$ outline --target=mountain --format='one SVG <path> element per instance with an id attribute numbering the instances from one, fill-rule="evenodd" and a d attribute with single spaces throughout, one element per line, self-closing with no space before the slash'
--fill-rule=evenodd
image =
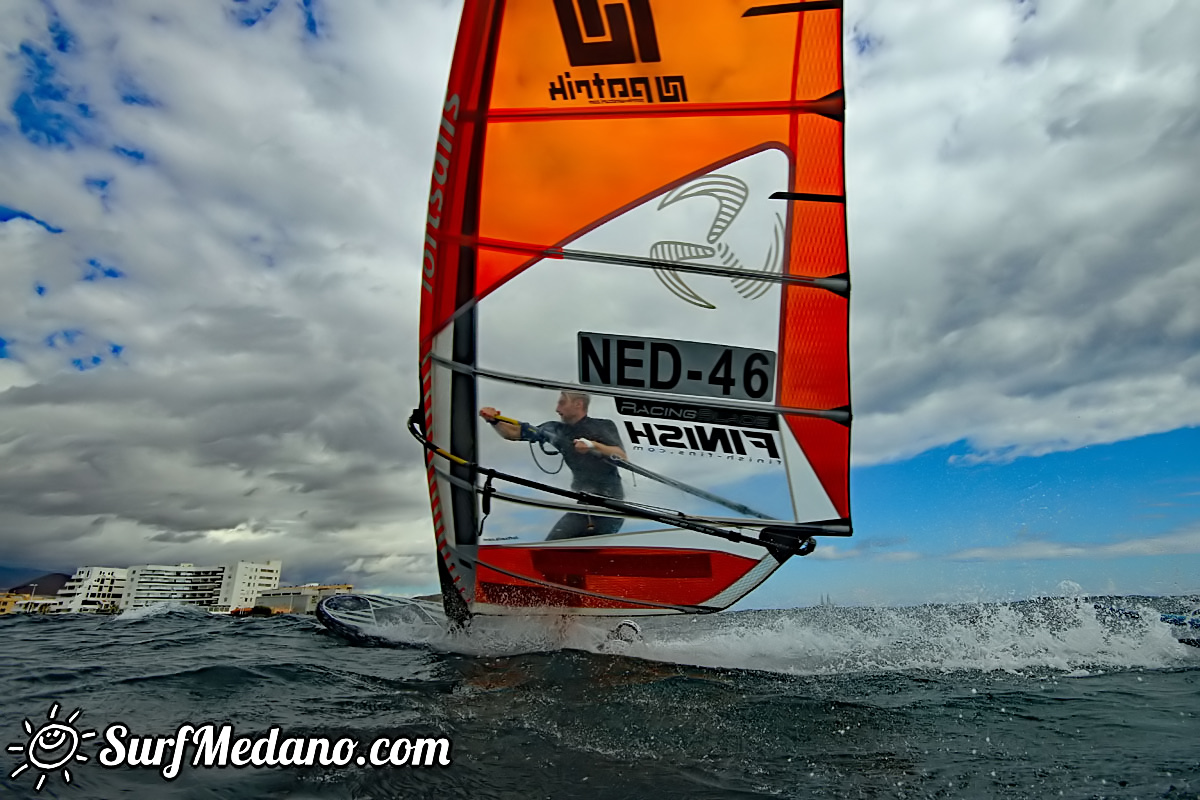
<path id="1" fill-rule="evenodd" d="M 39 583 L 38 589 L 39 593 L 55 593 L 70 576 L 65 576 L 60 582 L 52 577 L 63 573 L 51 573 L 43 569 L 0 566 L 0 592 L 5 592 L 34 583 Z M 43 585 L 39 579 L 45 577 L 49 582 Z M 43 592 L 44 588 L 48 592 Z"/>

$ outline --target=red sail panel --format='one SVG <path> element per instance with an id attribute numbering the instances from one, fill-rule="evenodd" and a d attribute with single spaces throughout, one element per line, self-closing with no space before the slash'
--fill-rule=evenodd
<path id="1" fill-rule="evenodd" d="M 827 492 L 839 516 L 846 519 L 850 518 L 848 460 L 850 429 L 848 425 L 824 419 L 792 415 L 786 417 L 788 427 L 802 447 L 823 487 Z"/>
<path id="2" fill-rule="evenodd" d="M 581 547 L 577 545 L 560 548 L 532 547 L 481 547 L 479 551 L 480 568 L 477 601 L 505 605 L 544 605 L 589 608 L 638 608 L 648 604 L 703 605 L 746 574 L 758 562 L 752 559 L 718 551 L 655 548 Z M 566 591 L 545 584 L 550 584 L 602 596 L 592 596 Z M 513 575 L 526 576 L 534 580 L 522 580 Z"/>

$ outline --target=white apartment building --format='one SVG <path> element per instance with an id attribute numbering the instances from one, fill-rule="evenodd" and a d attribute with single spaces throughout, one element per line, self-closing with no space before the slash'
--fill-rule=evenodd
<path id="1" fill-rule="evenodd" d="M 58 613 L 92 613 L 117 610 L 125 591 L 128 570 L 124 568 L 89 566 L 79 568 L 57 593 L 54 611 Z"/>
<path id="2" fill-rule="evenodd" d="M 121 610 L 143 607 L 157 603 L 180 603 L 198 606 L 210 611 L 227 613 L 233 609 L 251 607 L 260 592 L 278 587 L 281 570 L 281 560 L 272 560 L 265 562 L 251 562 L 241 561 L 231 564 L 198 567 L 189 563 L 174 565 L 139 565 L 128 568 L 127 587 L 120 603 Z"/>
<path id="3" fill-rule="evenodd" d="M 227 565 L 218 602 L 208 610 L 224 614 L 237 609 L 251 609 L 262 592 L 276 589 L 280 584 L 281 562 L 276 559 L 262 563 L 240 561 L 235 564 Z"/>

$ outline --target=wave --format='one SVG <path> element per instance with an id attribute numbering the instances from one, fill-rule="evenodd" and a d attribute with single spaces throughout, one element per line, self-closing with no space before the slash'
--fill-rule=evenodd
<path id="1" fill-rule="evenodd" d="M 1160 621 L 1160 609 L 1136 598 L 1046 598 L 1021 602 L 925 606 L 910 608 L 819 608 L 770 612 L 742 612 L 723 616 L 718 625 L 706 631 L 693 625 L 648 629 L 643 641 L 628 646 L 627 655 L 711 667 L 744 668 L 799 675 L 909 671 L 1049 671 L 1081 676 L 1114 669 L 1187 667 L 1195 664 L 1200 652 L 1177 641 L 1177 628 Z"/>
<path id="2" fill-rule="evenodd" d="M 1015 602 L 907 607 L 831 607 L 733 612 L 704 617 L 640 617 L 643 637 L 630 643 L 609 637 L 617 622 L 614 618 L 558 617 L 476 617 L 468 631 L 448 632 L 434 625 L 391 625 L 370 631 L 377 643 L 485 658 L 569 650 L 702 667 L 752 670 L 793 675 L 853 674 L 908 671 L 1052 672 L 1080 677 L 1114 669 L 1194 667 L 1200 650 L 1179 643 L 1177 628 L 1160 621 L 1160 613 L 1194 605 L 1194 599 L 1057 597 Z"/>
<path id="3" fill-rule="evenodd" d="M 167 616 L 197 619 L 208 619 L 218 616 L 192 605 L 174 602 L 163 602 L 126 610 L 110 619 L 119 622 L 130 622 Z"/>

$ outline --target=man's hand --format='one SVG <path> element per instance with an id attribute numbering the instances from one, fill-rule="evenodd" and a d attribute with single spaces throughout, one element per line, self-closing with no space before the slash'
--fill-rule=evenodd
<path id="1" fill-rule="evenodd" d="M 496 409 L 492 407 L 482 407 L 479 412 L 479 416 L 490 423 L 492 423 L 495 418 L 499 416 L 500 412 Z"/>
<path id="2" fill-rule="evenodd" d="M 577 453 L 582 454 L 590 453 L 596 456 L 604 458 L 616 458 L 622 460 L 627 458 L 625 452 L 621 447 L 593 441 L 583 438 L 578 438 L 574 440 L 574 448 Z"/>

